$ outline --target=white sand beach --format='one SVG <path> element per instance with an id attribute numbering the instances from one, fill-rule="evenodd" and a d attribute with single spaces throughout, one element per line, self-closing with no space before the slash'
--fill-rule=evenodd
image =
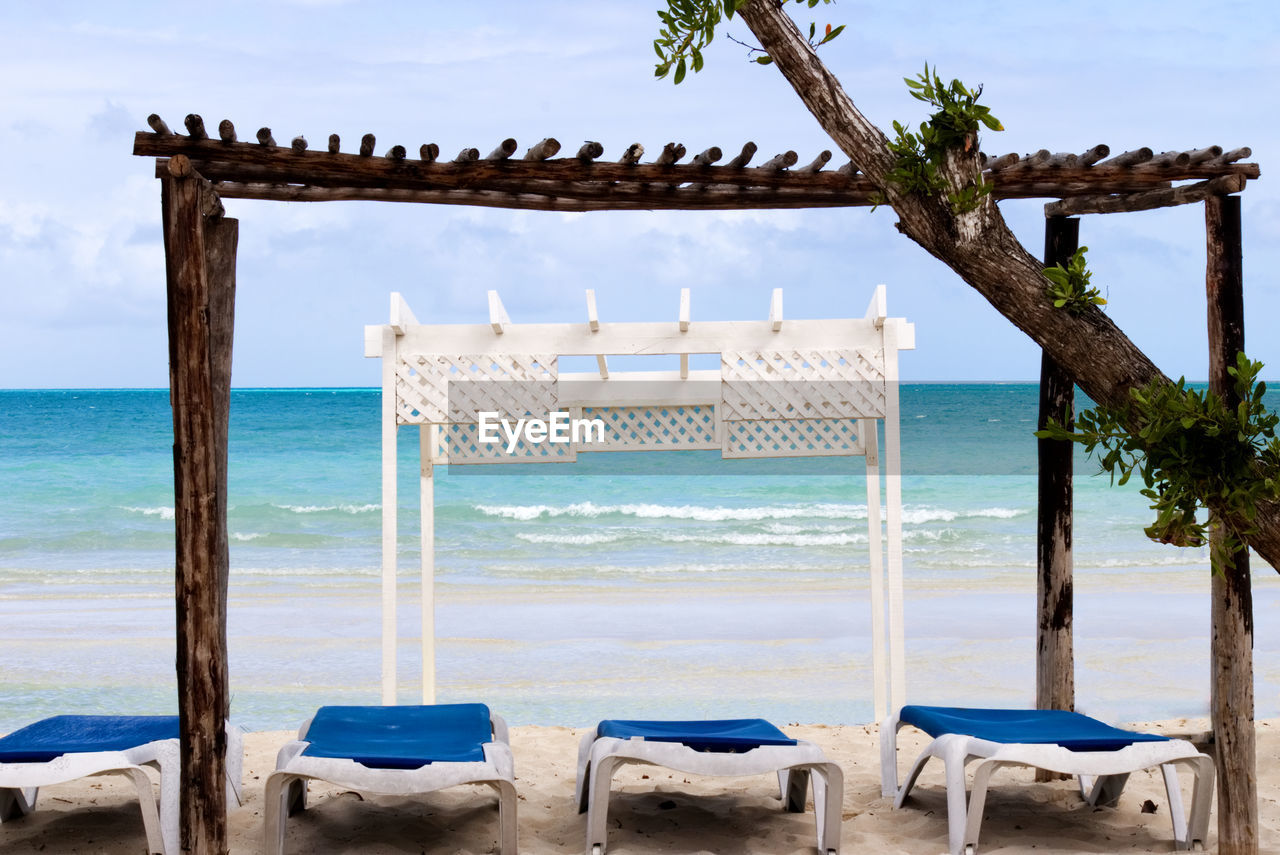
<path id="1" fill-rule="evenodd" d="M 813 815 L 782 812 L 771 777 L 710 779 L 633 765 L 617 774 L 609 824 L 611 853 L 806 853 L 815 851 Z M 1117 809 L 1095 809 L 1082 804 L 1073 782 L 1034 783 L 1029 770 L 1003 770 L 993 779 L 980 849 L 990 855 L 1022 853 L 1140 853 L 1173 851 L 1171 829 L 1161 779 L 1151 772 L 1133 775 Z M 311 809 L 288 822 L 288 853 L 485 853 L 497 851 L 496 813 L 488 793 L 466 787 L 417 798 L 368 796 L 321 785 L 312 788 Z M 946 815 L 940 763 L 925 771 L 907 806 L 897 812 L 880 796 L 877 740 L 874 726 L 812 726 L 784 727 L 790 735 L 819 743 L 845 773 L 843 851 L 935 855 L 946 849 Z M 100 777 L 42 790 L 37 811 L 21 820 L 0 825 L 0 850 L 9 855 L 64 853 L 71 855 L 135 855 L 145 848 L 140 814 L 124 780 Z M 582 730 L 552 727 L 514 727 L 511 736 L 519 795 L 519 849 L 529 855 L 565 855 L 582 851 L 584 824 L 573 802 L 576 748 Z M 263 817 L 262 786 L 278 748 L 293 735 L 286 732 L 254 732 L 246 736 L 245 804 L 230 815 L 231 853 L 260 853 Z M 1261 852 L 1280 852 L 1280 719 L 1257 723 Z M 1135 725 L 1141 728 L 1174 734 L 1203 732 L 1206 721 L 1184 719 Z M 924 741 L 907 737 L 903 749 L 914 752 Z M 1215 820 L 1211 820 L 1209 850 L 1213 850 Z"/>

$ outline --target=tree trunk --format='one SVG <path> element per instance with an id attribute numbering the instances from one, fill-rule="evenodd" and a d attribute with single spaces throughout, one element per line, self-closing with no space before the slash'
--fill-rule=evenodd
<path id="1" fill-rule="evenodd" d="M 226 635 L 226 604 L 229 560 L 226 521 L 227 454 L 236 221 L 222 219 L 220 204 L 206 182 L 179 161 L 161 186 L 166 257 L 171 391 L 174 428 L 178 692 L 182 762 L 180 811 L 182 851 L 202 855 L 222 855 L 227 852 L 225 730 L 229 704 Z"/>
<path id="2" fill-rule="evenodd" d="M 1037 623 L 1036 704 L 1039 709 L 1074 710 L 1073 601 L 1073 567 L 1072 538 L 1074 442 L 1038 438 L 1037 575 L 1038 618 Z M 1041 357 L 1039 429 L 1051 418 L 1071 428 L 1073 424 L 1074 384 L 1071 377 L 1046 354 Z M 1067 264 L 1078 247 L 1079 220 L 1053 216 L 1046 220 L 1044 265 Z M 1036 779 L 1047 782 L 1064 776 L 1038 769 Z"/>
<path id="3" fill-rule="evenodd" d="M 943 198 L 904 194 L 886 180 L 895 162 L 884 134 L 859 111 L 780 5 L 770 0 L 751 0 L 738 12 L 823 129 L 881 191 L 900 218 L 898 228 L 947 265 L 986 298 L 1003 315 L 1032 338 L 1095 402 L 1127 409 L 1130 389 L 1167 378 L 1099 308 L 1093 307 L 1077 315 L 1054 308 L 1047 294 L 1042 264 L 1017 242 L 990 196 L 973 212 L 954 215 Z M 1280 502 L 1259 503 L 1258 533 L 1250 537 L 1250 546 L 1273 567 L 1280 567 Z M 976 146 L 970 158 L 954 158 L 943 171 L 950 184 L 978 177 Z"/>
<path id="4" fill-rule="evenodd" d="M 1215 562 L 1212 579 L 1212 638 L 1211 661 L 1213 731 L 1217 750 L 1218 844 L 1220 855 L 1255 855 L 1258 851 L 1258 813 L 1254 717 L 1253 642 L 1253 620 L 1248 549 L 1236 551 L 1227 567 Z M 1219 196 L 1206 200 L 1208 329 L 1209 335 L 1210 388 L 1233 408 L 1240 402 L 1227 368 L 1235 365 L 1237 354 L 1244 351 L 1240 198 Z M 1215 524 L 1211 536 L 1220 543 L 1223 531 Z"/>

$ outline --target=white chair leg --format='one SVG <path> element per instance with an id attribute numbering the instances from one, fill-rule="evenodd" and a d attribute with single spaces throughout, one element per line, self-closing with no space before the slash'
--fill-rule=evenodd
<path id="1" fill-rule="evenodd" d="M 263 851 L 265 855 L 283 855 L 285 838 L 285 823 L 290 807 L 291 795 L 294 791 L 294 784 L 299 781 L 294 776 L 280 772 L 275 772 L 268 776 L 265 786 L 264 799 L 265 803 L 264 814 Z"/>
<path id="2" fill-rule="evenodd" d="M 974 779 L 969 796 L 969 804 L 966 816 L 966 827 L 964 839 L 965 851 L 972 853 L 976 851 L 984 815 L 985 802 L 991 775 L 998 769 L 1007 764 L 989 760 L 981 763 L 975 768 Z"/>
<path id="3" fill-rule="evenodd" d="M 1160 767 L 1166 790 L 1169 811 L 1172 824 L 1176 849 L 1190 849 L 1190 843 L 1187 836 L 1187 825 L 1176 768 L 1173 763 L 1166 763 Z"/>
<path id="4" fill-rule="evenodd" d="M 949 848 L 951 855 L 962 855 L 965 842 L 968 813 L 966 794 L 966 781 L 965 766 L 967 755 L 963 741 L 950 741 L 944 748 L 942 756 L 945 769 Z M 917 769 L 913 771 L 912 782 L 918 773 Z"/>
<path id="5" fill-rule="evenodd" d="M 579 814 L 588 810 L 589 793 L 588 784 L 591 773 L 590 762 L 591 753 L 596 737 L 596 732 L 592 730 L 585 733 L 580 741 L 577 768 L 575 788 L 575 800 L 578 805 Z"/>
<path id="6" fill-rule="evenodd" d="M 1182 761 L 1193 769 L 1193 793 L 1187 831 L 1187 849 L 1191 849 L 1198 843 L 1203 846 L 1207 845 L 1210 807 L 1213 799 L 1216 769 L 1212 758 L 1204 755 Z"/>
<path id="7" fill-rule="evenodd" d="M 177 855 L 178 850 L 177 840 L 174 840 L 171 849 L 162 828 L 161 817 L 157 809 L 157 804 L 151 780 L 142 768 L 134 767 L 122 771 L 133 783 L 137 792 L 148 844 L 148 852 L 164 855 Z M 162 797 L 164 793 L 164 782 L 162 777 Z"/>
<path id="8" fill-rule="evenodd" d="M 817 775 L 811 775 L 810 770 L 802 768 L 792 768 L 778 773 L 781 780 L 785 774 L 784 808 L 788 811 L 794 813 L 804 813 L 808 794 L 810 777 L 812 776 L 815 796 L 815 806 L 817 802 L 817 794 L 820 784 Z"/>
<path id="9" fill-rule="evenodd" d="M 1129 773 L 1116 774 L 1099 776 L 1086 797 L 1087 804 L 1098 807 L 1116 807 L 1129 778 Z"/>
<path id="10" fill-rule="evenodd" d="M 897 755 L 897 736 L 902 726 L 895 713 L 879 725 L 881 784 L 882 798 L 892 798 L 898 796 Z M 901 806 L 900 798 L 895 806 Z"/>
<path id="11" fill-rule="evenodd" d="M 812 779 L 818 842 L 818 848 L 821 853 L 839 853 L 843 814 L 843 795 L 844 791 L 843 774 L 841 769 L 836 763 L 828 763 L 813 767 Z"/>
<path id="12" fill-rule="evenodd" d="M 612 775 L 618 763 L 618 758 L 610 756 L 592 762 L 590 780 L 584 783 L 588 788 L 588 807 L 587 814 L 586 855 L 602 855 L 607 849 L 607 817 Z"/>
<path id="13" fill-rule="evenodd" d="M 0 788 L 0 822 L 4 822 L 18 819 L 34 810 L 38 794 L 38 788 Z"/>
<path id="14" fill-rule="evenodd" d="M 498 795 L 499 819 L 499 855 L 517 855 L 517 796 L 514 784 L 509 781 L 502 780 L 491 783 Z"/>

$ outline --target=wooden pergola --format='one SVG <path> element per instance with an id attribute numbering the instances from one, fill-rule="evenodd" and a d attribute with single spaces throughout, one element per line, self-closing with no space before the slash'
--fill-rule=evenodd
<path id="1" fill-rule="evenodd" d="M 155 158 L 162 191 L 175 460 L 177 667 L 183 755 L 183 851 L 221 854 L 226 847 L 223 722 L 229 710 L 226 611 L 229 560 L 226 518 L 228 420 L 238 222 L 225 216 L 222 198 L 292 201 L 392 201 L 552 211 L 783 209 L 874 205 L 876 189 L 851 163 L 828 171 L 831 153 L 825 150 L 803 165 L 792 150 L 751 166 L 758 147 L 750 141 L 731 159 L 715 146 L 689 158 L 685 146 L 668 142 L 650 162 L 638 142 L 606 161 L 602 145 L 590 141 L 565 158 L 556 139 L 543 139 L 520 154 L 516 140 L 505 139 L 486 155 L 470 147 L 443 161 L 436 143 L 421 144 L 415 157 L 398 144 L 375 156 L 376 139 L 366 133 L 355 152 L 343 152 L 338 135 L 331 135 L 324 150 L 311 149 L 303 136 L 278 146 L 269 127 L 258 129 L 255 142 L 240 142 L 232 122 L 224 120 L 211 138 L 199 115 L 185 117 L 185 134 L 176 134 L 155 114 L 135 137 L 133 154 Z M 1147 147 L 1112 156 L 1104 144 L 1083 153 L 983 156 L 983 176 L 996 199 L 1046 198 L 1046 265 L 1065 260 L 1076 250 L 1078 221 L 1073 215 L 1139 211 L 1203 201 L 1206 206 L 1211 385 L 1221 395 L 1232 389 L 1225 369 L 1243 348 L 1240 212 L 1238 192 L 1261 174 L 1247 147 L 1226 151 L 1219 146 L 1157 154 Z M 1073 708 L 1071 636 L 1071 449 L 1068 443 L 1041 441 L 1038 541 L 1038 704 L 1043 707 Z M 1214 582 L 1214 668 L 1225 667 L 1228 654 L 1251 655 L 1252 630 L 1247 561 L 1237 559 L 1235 569 Z M 1046 357 L 1042 366 L 1041 416 L 1059 417 L 1072 406 L 1073 381 Z M 1252 709 L 1228 708 L 1215 691 L 1214 714 L 1252 719 Z M 1230 798 L 1234 770 L 1220 770 L 1219 798 Z"/>

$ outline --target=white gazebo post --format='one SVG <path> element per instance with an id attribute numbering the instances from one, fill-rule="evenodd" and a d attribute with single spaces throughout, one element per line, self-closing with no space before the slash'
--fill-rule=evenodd
<path id="1" fill-rule="evenodd" d="M 581 453 L 613 451 L 719 450 L 724 458 L 865 456 L 875 716 L 878 720 L 905 700 L 897 350 L 914 348 L 914 326 L 886 315 L 885 289 L 880 285 L 863 319 L 783 321 L 781 288 L 772 290 L 767 321 L 691 322 L 689 289 L 681 290 L 677 323 L 599 323 L 594 291 L 587 290 L 587 323 L 513 325 L 496 292 L 488 292 L 489 324 L 420 326 L 398 293 L 392 295 L 390 324 L 366 328 L 366 355 L 383 357 L 383 702 L 395 704 L 397 640 L 396 435 L 398 424 L 419 425 L 421 541 L 423 702 L 435 702 L 434 541 L 434 467 L 436 463 L 467 464 L 571 462 Z M 575 426 L 572 441 L 549 442 L 545 423 L 539 439 L 527 431 L 510 447 L 481 437 L 479 413 L 492 411 L 521 418 L 569 417 L 600 423 L 599 437 L 580 439 Z M 610 372 L 605 355 L 678 355 L 678 371 Z M 595 356 L 596 372 L 559 374 L 560 356 Z M 884 450 L 886 526 L 881 526 L 880 450 L 876 432 L 878 419 L 885 422 Z M 720 370 L 689 370 L 691 354 L 719 355 Z"/>

